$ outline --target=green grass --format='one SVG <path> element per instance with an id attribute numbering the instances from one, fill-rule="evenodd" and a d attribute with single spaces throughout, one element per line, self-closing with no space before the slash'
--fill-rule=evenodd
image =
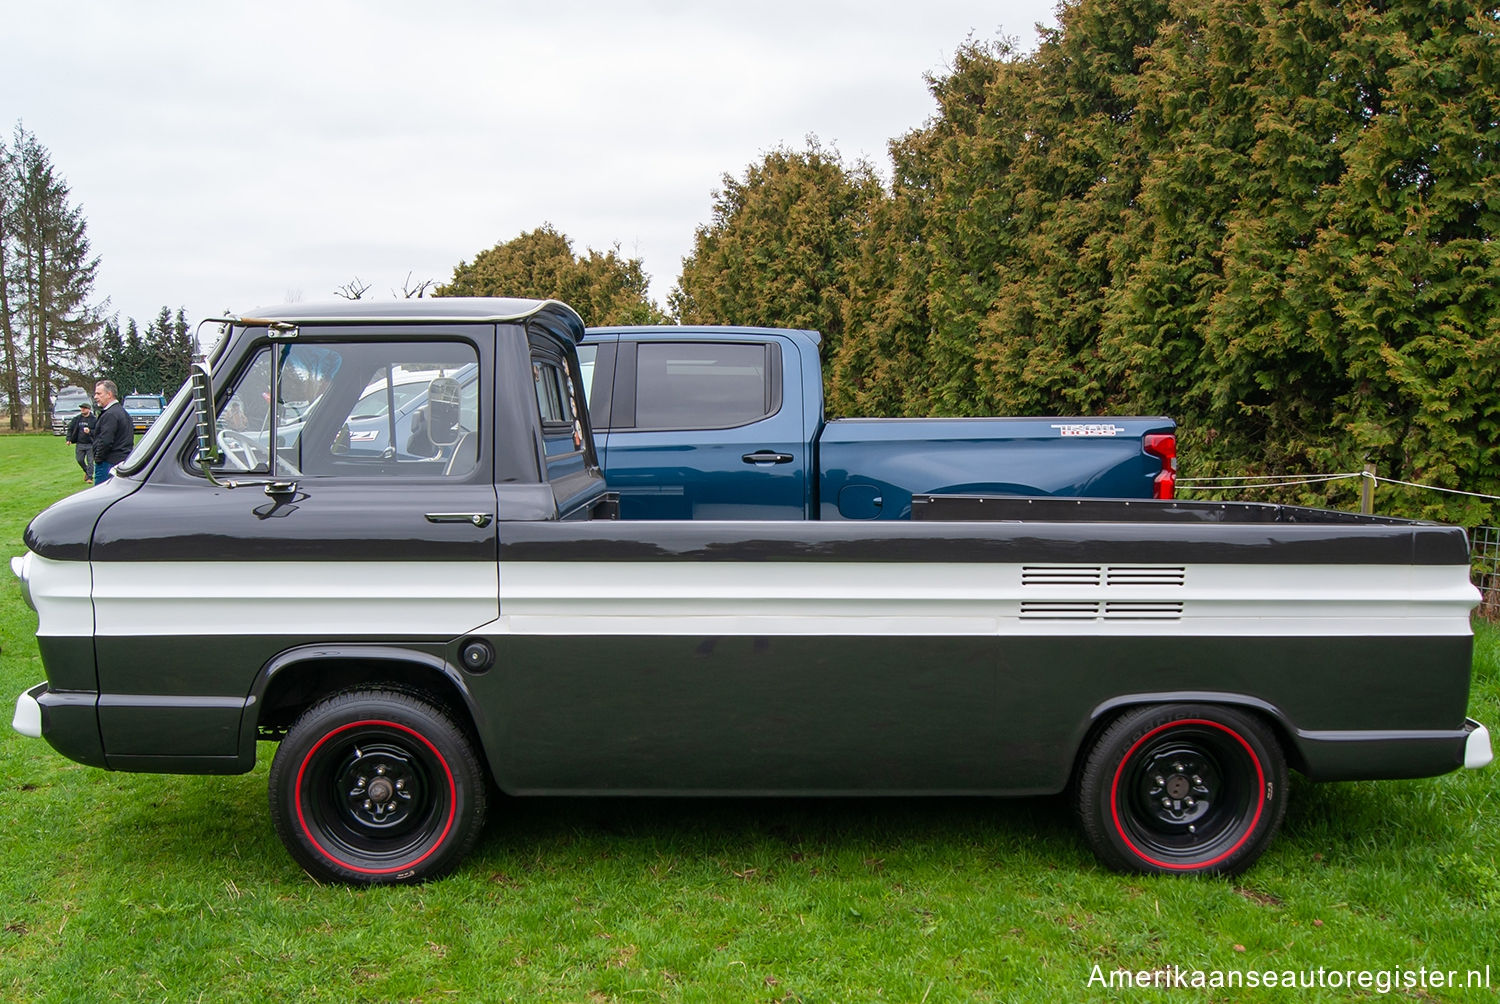
<path id="1" fill-rule="evenodd" d="M 42 743 L 0 730 L 0 999 L 223 1001 L 968 1001 L 1349 999 L 1348 990 L 1112 991 L 1088 984 L 1093 968 L 1268 970 L 1484 969 L 1500 989 L 1500 799 L 1495 768 L 1421 781 L 1315 785 L 1295 780 L 1285 829 L 1260 863 L 1239 880 L 1122 878 L 1095 865 L 1061 800 L 504 800 L 476 851 L 454 876 L 423 887 L 365 890 L 315 885 L 285 855 L 267 819 L 264 770 L 228 778 L 116 774 L 72 764 Z M 0 552 L 19 554 L 28 517 L 80 485 L 71 450 L 56 436 L 0 436 Z M 0 589 L 0 700 L 44 678 L 32 635 L 36 622 L 8 572 Z M 1480 625 L 1471 715 L 1500 725 L 1500 630 Z M 1495 990 L 1408 989 L 1390 996 L 1411 1000 L 1495 1000 Z"/>

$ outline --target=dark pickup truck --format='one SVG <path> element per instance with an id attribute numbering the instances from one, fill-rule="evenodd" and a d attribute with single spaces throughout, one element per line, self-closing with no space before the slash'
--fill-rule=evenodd
<path id="1" fill-rule="evenodd" d="M 110 480 L 58 503 L 32 520 L 14 568 L 35 611 L 46 679 L 18 697 L 14 727 L 82 763 L 115 770 L 192 773 L 248 772 L 266 740 L 278 744 L 268 778 L 273 821 L 290 854 L 313 876 L 359 884 L 425 880 L 457 866 L 483 827 L 490 782 L 509 794 L 715 795 L 1034 794 L 1072 791 L 1086 840 L 1102 862 L 1120 870 L 1237 873 L 1263 853 L 1285 812 L 1289 768 L 1318 780 L 1422 777 L 1490 761 L 1489 733 L 1467 717 L 1473 604 L 1464 531 L 1428 523 L 1265 505 L 919 494 L 908 521 L 626 520 L 604 482 L 581 392 L 579 316 L 555 301 L 441 299 L 293 307 L 229 322 L 226 337 Z M 384 414 L 394 444 L 398 391 L 418 372 L 427 381 L 419 449 L 363 451 L 349 421 Z M 258 441 L 231 424 L 255 407 L 270 427 Z"/>
<path id="2" fill-rule="evenodd" d="M 579 350 L 596 450 L 610 489 L 619 493 L 622 519 L 909 519 L 913 495 L 966 493 L 1112 498 L 1172 498 L 1175 484 L 1175 422 L 1165 417 L 1027 417 L 825 420 L 819 334 L 811 331 L 728 326 L 627 326 L 589 329 Z"/>

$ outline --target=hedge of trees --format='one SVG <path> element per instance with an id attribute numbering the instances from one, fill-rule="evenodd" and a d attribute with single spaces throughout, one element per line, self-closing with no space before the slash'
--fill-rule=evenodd
<path id="1" fill-rule="evenodd" d="M 817 144 L 772 151 L 738 177 L 726 175 L 667 303 L 676 321 L 804 326 L 823 331 L 830 411 L 870 415 L 1163 414 L 1177 418 L 1186 477 L 1353 472 L 1372 462 L 1381 477 L 1500 495 L 1500 432 L 1497 231 L 1500 227 L 1500 95 L 1497 91 L 1497 10 L 1472 1 L 1380 0 L 1334 5 L 1321 0 L 1071 0 L 1033 52 L 971 40 L 929 84 L 938 110 L 926 124 L 891 142 L 892 180 Z M 1498 518 L 1492 500 L 1383 487 L 1380 511 L 1478 525 Z M 634 260 L 610 259 L 611 299 L 577 294 L 590 323 L 617 323 L 651 309 Z M 503 245 L 458 269 L 448 291 L 513 289 L 514 263 L 475 286 L 469 276 L 515 251 Z M 1337 481 L 1248 497 L 1350 507 L 1357 485 Z M 567 292 L 561 280 L 534 287 L 542 296 Z"/>
<path id="2" fill-rule="evenodd" d="M 114 380 L 122 395 L 137 391 L 144 393 L 164 393 L 169 396 L 186 380 L 192 363 L 199 351 L 183 307 L 174 313 L 164 305 L 142 333 L 134 318 L 127 318 L 123 329 L 117 317 L 105 322 L 97 353 L 99 373 Z"/>
<path id="3" fill-rule="evenodd" d="M 1168 414 L 1181 422 L 1184 472 L 1196 476 L 1359 471 L 1368 459 L 1382 476 L 1500 495 L 1500 402 L 1496 392 L 1500 135 L 1496 11 L 1476 3 L 1399 0 L 1334 5 L 1318 0 L 1076 0 L 1029 55 L 1000 44 L 967 43 L 931 86 L 938 114 L 892 144 L 893 184 L 879 190 L 865 165 L 844 166 L 822 149 L 774 152 L 722 192 L 672 298 L 687 320 L 805 322 L 831 332 L 827 390 L 832 409 L 847 414 Z M 1488 501 L 1391 488 L 1381 490 L 1381 510 L 1475 524 L 1495 520 Z M 1349 483 L 1297 490 L 1282 499 L 1350 505 L 1356 488 Z"/>

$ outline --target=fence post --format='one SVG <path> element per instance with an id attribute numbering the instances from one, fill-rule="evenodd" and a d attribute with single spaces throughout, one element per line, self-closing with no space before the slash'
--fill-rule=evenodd
<path id="1" fill-rule="evenodd" d="M 1372 462 L 1367 461 L 1364 466 L 1364 473 L 1361 484 L 1361 513 L 1367 515 L 1373 514 L 1373 498 L 1375 485 L 1376 465 Z"/>

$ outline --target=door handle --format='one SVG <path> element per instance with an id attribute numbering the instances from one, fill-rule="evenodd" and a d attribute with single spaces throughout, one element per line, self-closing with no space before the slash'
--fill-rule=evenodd
<path id="1" fill-rule="evenodd" d="M 744 454 L 742 458 L 744 463 L 760 466 L 766 466 L 790 463 L 794 460 L 793 455 L 767 450 Z"/>
<path id="2" fill-rule="evenodd" d="M 467 523 L 479 528 L 487 527 L 493 519 L 492 514 L 480 513 L 428 513 L 424 515 L 428 522 L 436 524 L 441 523 Z"/>

